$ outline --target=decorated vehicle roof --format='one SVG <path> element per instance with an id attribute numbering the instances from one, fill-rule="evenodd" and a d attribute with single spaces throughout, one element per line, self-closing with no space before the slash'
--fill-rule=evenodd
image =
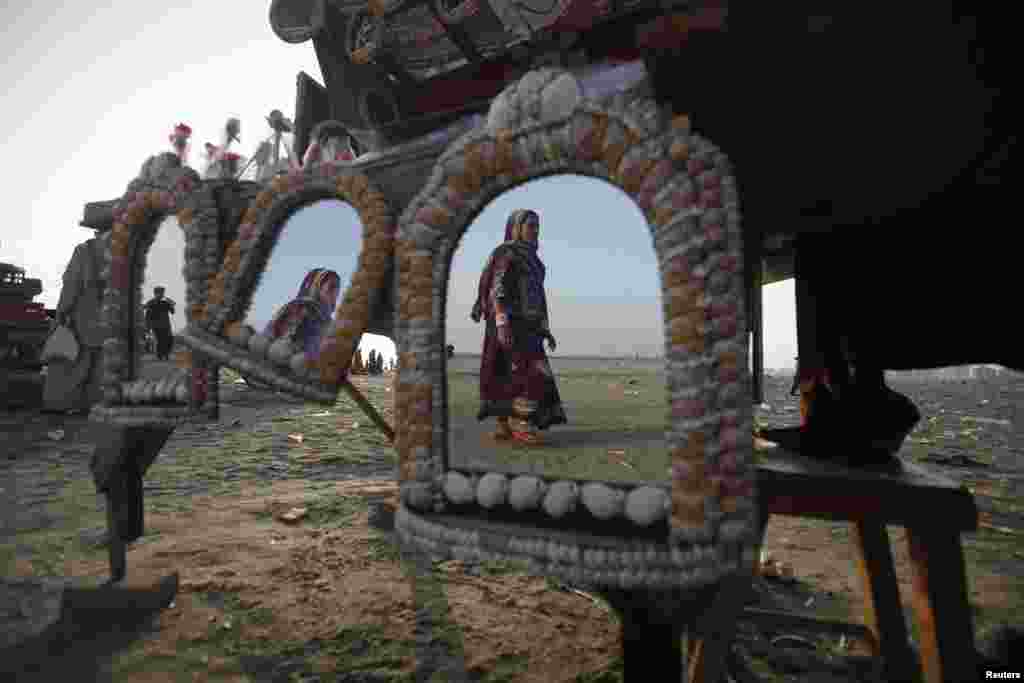
<path id="1" fill-rule="evenodd" d="M 643 0 L 368 0 L 273 0 L 270 10 L 270 25 L 281 39 L 292 44 L 313 41 L 325 82 L 320 93 L 300 76 L 298 109 L 296 113 L 297 151 L 301 155 L 304 138 L 300 133 L 303 106 L 320 109 L 345 125 L 366 150 L 378 149 L 425 134 L 470 113 L 484 111 L 495 94 L 529 70 L 549 63 L 578 67 L 610 59 L 638 59 L 643 41 L 637 39 L 636 28 L 664 15 L 686 13 L 694 2 Z"/>

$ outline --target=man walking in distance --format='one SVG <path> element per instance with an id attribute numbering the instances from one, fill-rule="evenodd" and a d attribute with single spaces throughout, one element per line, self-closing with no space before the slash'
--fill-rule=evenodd
<path id="1" fill-rule="evenodd" d="M 154 288 L 154 297 L 144 305 L 146 326 L 151 329 L 156 340 L 156 355 L 159 360 L 168 360 L 173 347 L 173 337 L 171 323 L 171 316 L 175 311 L 175 304 L 173 300 L 165 297 L 165 287 L 159 286 Z"/>

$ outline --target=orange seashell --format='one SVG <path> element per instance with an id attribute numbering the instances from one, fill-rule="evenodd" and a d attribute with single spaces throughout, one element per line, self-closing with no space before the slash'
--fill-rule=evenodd
<path id="1" fill-rule="evenodd" d="M 365 175 L 357 174 L 352 177 L 349 193 L 354 205 L 360 204 L 363 200 L 363 195 L 370 187 L 369 179 Z"/>
<path id="2" fill-rule="evenodd" d="M 352 51 L 350 58 L 353 63 L 359 65 L 363 65 L 367 64 L 371 61 L 372 55 L 371 49 L 368 47 L 363 47 Z"/>
<path id="3" fill-rule="evenodd" d="M 615 176 L 615 171 L 619 166 L 627 148 L 626 142 L 618 142 L 607 146 L 603 151 L 602 159 L 611 174 Z"/>
<path id="4" fill-rule="evenodd" d="M 273 193 L 267 190 L 263 190 L 256 195 L 254 202 L 256 207 L 262 210 L 269 208 L 273 201 L 274 196 Z"/>
<path id="5" fill-rule="evenodd" d="M 685 163 L 689 157 L 690 149 L 689 144 L 681 140 L 677 140 L 670 145 L 669 154 L 672 161 L 678 164 L 681 163 Z"/>
<path id="6" fill-rule="evenodd" d="M 452 218 L 451 213 L 441 207 L 428 205 L 420 208 L 417 212 L 416 217 L 418 221 L 426 225 L 437 228 L 442 228 L 448 225 Z"/>
<path id="7" fill-rule="evenodd" d="M 670 125 L 672 130 L 675 131 L 685 133 L 689 133 L 691 129 L 691 123 L 689 115 L 685 114 L 680 114 L 673 117 Z"/>
<path id="8" fill-rule="evenodd" d="M 619 175 L 622 180 L 622 184 L 625 191 L 630 194 L 635 194 L 640 188 L 646 176 L 656 164 L 656 161 L 652 159 L 643 159 L 623 163 L 619 171 Z"/>

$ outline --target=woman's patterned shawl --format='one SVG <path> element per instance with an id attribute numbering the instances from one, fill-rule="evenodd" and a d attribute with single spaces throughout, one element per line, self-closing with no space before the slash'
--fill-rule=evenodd
<path id="1" fill-rule="evenodd" d="M 519 300 L 523 309 L 516 312 L 519 317 L 537 320 L 545 330 L 547 326 L 547 310 L 544 283 L 546 268 L 537 255 L 538 244 L 534 241 L 525 241 L 522 228 L 531 221 L 539 222 L 539 216 L 533 210 L 517 210 L 511 214 L 506 224 L 505 241 L 494 250 L 485 266 L 478 285 L 478 297 L 473 309 L 472 316 L 474 320 L 494 318 L 493 302 L 505 298 L 506 290 L 506 258 L 514 259 L 520 270 L 526 277 L 520 279 Z"/>

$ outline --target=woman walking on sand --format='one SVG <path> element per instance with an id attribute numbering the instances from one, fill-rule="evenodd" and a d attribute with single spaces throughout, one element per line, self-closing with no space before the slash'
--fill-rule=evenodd
<path id="1" fill-rule="evenodd" d="M 308 360 L 315 361 L 319 358 L 320 341 L 326 327 L 330 323 L 340 290 L 340 276 L 334 271 L 321 268 L 316 268 L 309 271 L 302 281 L 297 297 L 280 308 L 266 327 L 264 334 L 272 340 L 290 338 L 304 351 Z"/>
<path id="2" fill-rule="evenodd" d="M 539 215 L 531 210 L 517 210 L 511 214 L 507 222 L 504 242 L 494 250 L 480 278 L 477 300 L 470 315 L 474 322 L 484 319 L 486 325 L 480 371 L 480 388 L 481 406 L 477 419 L 498 418 L 494 438 L 501 440 L 514 439 L 527 444 L 539 442 L 538 430 L 567 422 L 553 374 L 542 343 L 546 340 L 552 352 L 556 347 L 555 339 L 549 330 L 546 299 L 544 287 L 545 267 L 538 256 Z"/>

